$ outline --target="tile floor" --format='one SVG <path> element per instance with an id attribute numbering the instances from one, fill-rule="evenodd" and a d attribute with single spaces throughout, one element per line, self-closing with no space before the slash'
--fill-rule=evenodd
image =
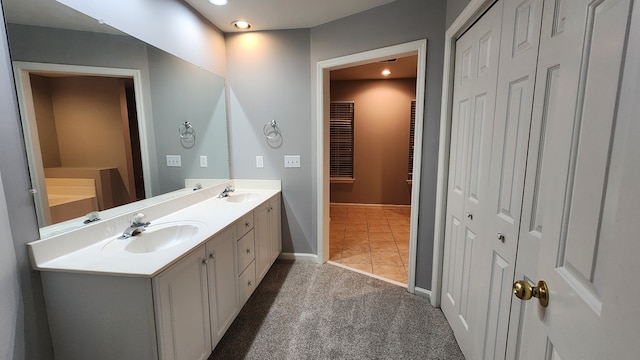
<path id="1" fill-rule="evenodd" d="M 410 206 L 403 207 L 391 206 L 374 206 L 331 204 L 330 209 L 330 260 L 334 262 L 406 284 L 408 277 Z"/>

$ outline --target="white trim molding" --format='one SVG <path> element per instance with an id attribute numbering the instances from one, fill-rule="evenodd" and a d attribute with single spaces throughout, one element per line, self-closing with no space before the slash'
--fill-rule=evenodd
<path id="1" fill-rule="evenodd" d="M 336 58 L 317 62 L 316 75 L 317 79 L 316 112 L 315 118 L 317 147 L 315 151 L 316 161 L 316 176 L 317 192 L 316 196 L 317 208 L 317 239 L 318 261 L 324 263 L 329 259 L 329 176 L 328 135 L 329 71 L 369 63 L 389 58 L 417 54 L 418 58 L 416 90 L 416 119 L 424 119 L 427 43 L 426 39 L 415 41 Z M 411 203 L 409 269 L 407 289 L 410 293 L 414 293 L 416 270 L 417 234 L 420 192 L 420 186 L 412 186 Z M 420 178 L 423 132 L 423 121 L 416 121 L 414 149 L 413 180 L 414 184 L 420 184 Z"/>
<path id="2" fill-rule="evenodd" d="M 419 287 L 416 286 L 414 289 L 415 296 L 416 295 L 424 297 L 431 297 L 432 292 L 429 290 Z"/>

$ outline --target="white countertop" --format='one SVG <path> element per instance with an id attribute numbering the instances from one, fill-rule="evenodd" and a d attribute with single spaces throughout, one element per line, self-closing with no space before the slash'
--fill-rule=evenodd
<path id="1" fill-rule="evenodd" d="M 124 249 L 132 241 L 136 240 L 136 236 L 126 239 L 117 239 L 130 221 L 132 214 L 128 214 L 121 217 L 91 224 L 84 228 L 42 240 L 35 241 L 28 244 L 33 268 L 42 271 L 58 271 L 109 275 L 153 277 L 191 251 L 202 245 L 213 236 L 226 228 L 237 220 L 280 192 L 280 182 L 275 186 L 263 186 L 255 181 L 246 181 L 234 180 L 235 184 L 244 186 L 236 186 L 236 193 L 252 193 L 260 195 L 254 200 L 241 203 L 230 202 L 211 195 L 219 193 L 220 187 L 200 190 L 209 192 L 204 195 L 190 197 L 190 201 L 180 198 L 172 201 L 177 203 L 162 204 L 139 211 L 146 214 L 150 232 L 156 226 L 185 223 L 190 224 L 197 224 L 200 230 L 187 240 L 168 248 L 147 253 L 132 253 Z M 154 216 L 179 205 L 183 205 L 178 211 L 173 210 L 161 216 Z M 270 185 L 276 184 L 271 180 Z"/>

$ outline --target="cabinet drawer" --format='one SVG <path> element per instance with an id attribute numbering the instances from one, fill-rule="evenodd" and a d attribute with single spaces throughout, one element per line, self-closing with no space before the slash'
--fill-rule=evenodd
<path id="1" fill-rule="evenodd" d="M 250 230 L 254 228 L 253 221 L 253 212 L 250 212 L 250 213 L 244 216 L 238 220 L 236 222 L 236 233 L 238 238 L 240 238 Z"/>
<path id="2" fill-rule="evenodd" d="M 238 273 L 242 273 L 247 267 L 255 258 L 255 249 L 254 234 L 254 230 L 251 230 L 239 240 L 237 242 L 238 266 Z"/>
<path id="3" fill-rule="evenodd" d="M 239 289 L 241 301 L 241 305 L 244 305 L 255 289 L 256 285 L 255 261 L 252 261 L 251 263 L 242 273 L 239 278 Z"/>

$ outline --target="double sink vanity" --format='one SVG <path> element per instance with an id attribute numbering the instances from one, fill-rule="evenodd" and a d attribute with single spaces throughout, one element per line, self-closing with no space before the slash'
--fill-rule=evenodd
<path id="1" fill-rule="evenodd" d="M 133 224 L 141 229 L 131 229 L 134 213 L 129 213 L 106 220 L 97 221 L 67 232 L 28 244 L 33 267 L 40 271 L 55 357 L 61 359 L 177 359 L 181 360 L 207 359 L 243 306 L 281 252 L 280 201 L 280 181 L 262 180 L 232 180 L 214 186 L 185 191 L 181 195 L 135 211 L 143 214 Z"/>

